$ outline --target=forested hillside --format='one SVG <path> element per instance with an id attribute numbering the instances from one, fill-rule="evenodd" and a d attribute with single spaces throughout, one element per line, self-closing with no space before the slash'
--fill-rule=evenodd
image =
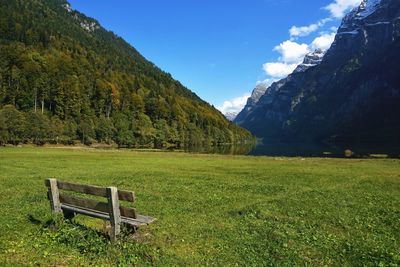
<path id="1" fill-rule="evenodd" d="M 97 21 L 71 9 L 65 0 L 0 0 L 0 143 L 34 142 L 41 145 L 46 142 L 55 143 L 72 143 L 79 140 L 86 144 L 94 142 L 115 143 L 121 146 L 153 146 L 158 147 L 173 145 L 236 143 L 251 139 L 249 132 L 228 122 L 221 113 L 143 57 L 132 47 L 122 39 L 101 27 Z"/>

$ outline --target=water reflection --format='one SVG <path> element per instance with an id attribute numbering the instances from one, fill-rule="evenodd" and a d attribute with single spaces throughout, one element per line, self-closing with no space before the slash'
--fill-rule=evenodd
<path id="1" fill-rule="evenodd" d="M 382 158 L 380 157 L 400 158 L 400 144 L 396 145 L 368 144 L 348 145 L 350 144 L 334 144 L 312 143 L 293 143 L 271 142 L 249 145 L 225 145 L 205 147 L 185 147 L 184 152 L 195 153 L 220 154 L 235 155 L 271 156 L 302 157 L 340 157 L 338 158 L 349 157 L 361 158 L 368 157 L 373 157 Z"/>
<path id="2" fill-rule="evenodd" d="M 253 149 L 254 149 L 256 145 L 254 144 L 248 144 L 244 145 L 229 145 L 207 146 L 191 146 L 184 148 L 184 151 L 190 153 L 197 153 L 214 154 L 235 155 L 246 155 L 250 154 Z"/>
<path id="3" fill-rule="evenodd" d="M 370 143 L 366 144 L 335 144 L 313 143 L 290 143 L 270 142 L 266 142 L 258 145 L 248 154 L 255 155 L 280 156 L 287 156 L 292 157 L 296 156 L 309 157 L 353 157 L 357 158 L 370 157 L 383 157 L 400 158 L 400 145 L 392 145 L 374 144 Z"/>

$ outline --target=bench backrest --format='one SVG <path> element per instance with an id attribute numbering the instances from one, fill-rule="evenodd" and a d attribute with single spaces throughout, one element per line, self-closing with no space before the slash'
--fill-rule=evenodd
<path id="1" fill-rule="evenodd" d="M 58 181 L 55 179 L 46 179 L 45 184 L 48 188 L 48 196 L 51 202 L 53 211 L 57 212 L 61 212 L 61 205 L 65 204 L 73 206 L 111 214 L 115 208 L 119 207 L 120 216 L 137 219 L 136 209 L 121 206 L 119 201 L 135 202 L 135 196 L 134 192 L 122 190 L 118 190 L 114 187 L 105 188 L 96 186 L 70 183 Z M 83 198 L 66 194 L 61 191 L 69 191 L 108 198 L 108 202 L 100 202 L 95 200 Z"/>

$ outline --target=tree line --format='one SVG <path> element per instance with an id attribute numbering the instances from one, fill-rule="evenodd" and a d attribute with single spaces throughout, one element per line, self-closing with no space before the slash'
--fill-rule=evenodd
<path id="1" fill-rule="evenodd" d="M 79 141 L 84 144 L 89 145 L 95 142 L 110 144 L 115 143 L 121 147 L 152 147 L 161 148 L 170 146 L 181 147 L 188 145 L 202 145 L 207 144 L 216 145 L 215 140 L 216 134 L 220 136 L 218 143 L 231 143 L 230 139 L 224 139 L 226 133 L 222 132 L 210 135 L 205 134 L 197 128 L 194 124 L 184 125 L 175 122 L 169 125 L 166 120 L 162 119 L 153 122 L 146 114 L 138 114 L 138 118 L 133 114 L 128 114 L 120 112 L 114 114 L 110 119 L 103 115 L 90 117 L 85 115 L 81 117 L 79 121 L 75 121 L 74 119 L 62 120 L 57 116 L 52 116 L 47 112 L 43 114 L 39 111 L 36 112 L 33 110 L 25 112 L 17 110 L 13 105 L 5 105 L 0 111 L 0 144 L 13 144 L 30 143 L 41 145 L 46 143 L 53 144 L 74 144 Z"/>

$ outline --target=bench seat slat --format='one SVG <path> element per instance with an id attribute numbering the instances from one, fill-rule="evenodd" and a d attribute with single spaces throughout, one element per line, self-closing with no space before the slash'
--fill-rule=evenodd
<path id="1" fill-rule="evenodd" d="M 152 217 L 143 215 L 140 215 L 138 214 L 136 219 L 134 220 L 140 221 L 144 223 L 149 224 L 155 221 L 156 219 Z"/>
<path id="2" fill-rule="evenodd" d="M 107 213 L 98 211 L 75 206 L 67 204 L 61 204 L 62 211 L 63 210 L 65 210 L 73 212 L 80 214 L 86 215 L 97 218 L 106 220 L 110 220 L 109 214 Z"/>
<path id="3" fill-rule="evenodd" d="M 141 215 L 137 215 L 138 218 L 136 219 L 135 219 L 124 217 L 121 218 L 122 223 L 128 224 L 136 226 L 139 226 L 148 225 L 156 220 L 155 218 L 150 217 Z M 141 217 L 147 217 L 145 218 L 140 218 Z"/>
<path id="4" fill-rule="evenodd" d="M 75 206 L 67 204 L 61 204 L 61 209 L 66 210 L 80 214 L 86 215 L 97 218 L 106 220 L 110 220 L 110 217 L 108 213 L 89 209 Z M 125 224 L 128 224 L 134 226 L 142 226 L 147 225 L 155 221 L 155 218 L 149 217 L 150 216 L 137 215 L 138 219 L 135 219 L 122 216 L 121 218 L 121 222 Z"/>

